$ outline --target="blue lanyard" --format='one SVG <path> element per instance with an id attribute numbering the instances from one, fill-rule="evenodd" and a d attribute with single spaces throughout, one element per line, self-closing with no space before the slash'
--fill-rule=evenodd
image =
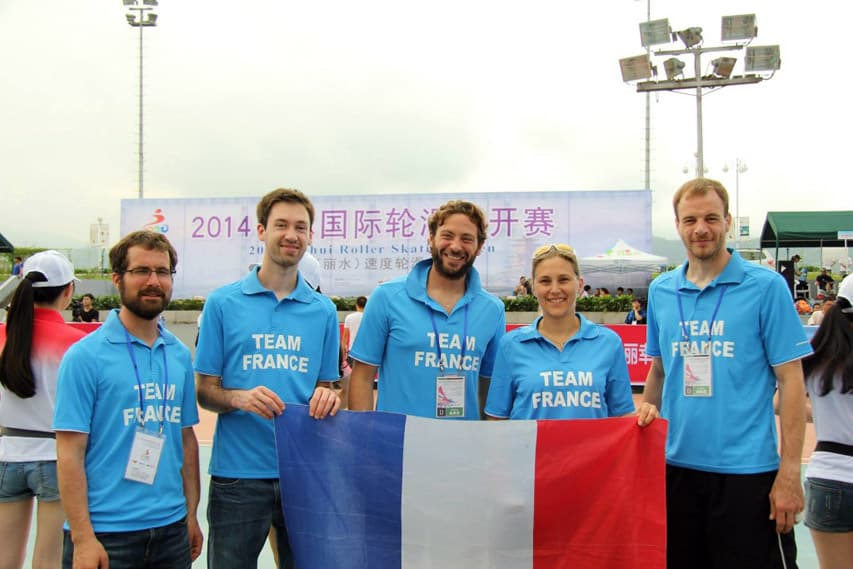
<path id="1" fill-rule="evenodd" d="M 684 341 L 689 341 L 690 337 L 687 333 L 683 308 L 681 298 L 680 288 L 682 282 L 680 274 L 676 283 L 676 295 L 680 318 L 680 325 Z M 713 329 L 714 323 L 724 295 L 729 284 L 721 285 L 721 290 L 714 310 L 711 319 L 708 331 L 708 341 L 711 342 L 711 333 Z"/>
<path id="2" fill-rule="evenodd" d="M 138 389 L 139 399 L 139 405 L 141 413 L 140 425 L 144 430 L 145 422 L 145 410 L 143 397 L 142 393 L 143 391 L 136 358 L 132 346 L 132 341 L 127 329 L 123 326 L 126 339 L 126 344 L 133 366 Z M 168 385 L 169 384 L 168 375 L 168 370 L 165 343 L 162 348 L 164 371 L 164 384 L 162 393 L 163 399 L 161 420 L 160 418 L 158 434 L 162 435 L 164 429 L 166 414 L 166 405 Z"/>
<path id="3" fill-rule="evenodd" d="M 430 316 L 434 333 L 434 339 L 436 346 L 440 372 L 444 374 L 444 367 L 438 332 L 433 309 L 427 306 Z M 464 308 L 464 316 L 463 333 L 460 363 L 460 371 L 462 371 L 461 366 L 464 365 L 464 359 L 466 351 L 468 322 L 468 310 L 469 306 L 467 303 Z"/>

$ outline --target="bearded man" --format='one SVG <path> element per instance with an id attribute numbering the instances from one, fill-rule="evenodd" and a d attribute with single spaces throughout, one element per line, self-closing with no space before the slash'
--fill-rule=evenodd
<path id="1" fill-rule="evenodd" d="M 113 282 L 120 294 L 121 308 L 110 312 L 104 324 L 67 350 L 59 369 L 54 425 L 56 433 L 59 492 L 67 518 L 64 536 L 62 568 L 95 567 L 127 568 L 148 567 L 188 569 L 201 552 L 203 536 L 196 517 L 199 495 L 198 443 L 192 428 L 198 421 L 190 350 L 159 323 L 159 317 L 170 301 L 177 254 L 164 235 L 150 231 L 137 231 L 126 236 L 109 251 Z"/>
<path id="2" fill-rule="evenodd" d="M 430 258 L 417 263 L 408 275 L 382 284 L 373 292 L 365 309 L 358 335 L 349 354 L 355 363 L 350 382 L 349 409 L 354 410 L 372 410 L 374 406 L 372 389 L 374 378 L 378 370 L 377 410 L 444 419 L 480 420 L 498 343 L 505 332 L 504 306 L 499 299 L 482 288 L 478 272 L 473 266 L 485 243 L 487 222 L 483 211 L 471 202 L 455 200 L 445 203 L 428 219 Z"/>

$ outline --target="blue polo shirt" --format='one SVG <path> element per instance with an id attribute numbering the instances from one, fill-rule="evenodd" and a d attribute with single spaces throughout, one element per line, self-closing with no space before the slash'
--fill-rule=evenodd
<path id="1" fill-rule="evenodd" d="M 88 434 L 85 464 L 88 486 L 88 503 L 91 522 L 96 532 L 118 532 L 135 531 L 168 525 L 186 516 L 186 504 L 180 470 L 183 462 L 182 429 L 199 423 L 190 352 L 178 339 L 161 325 L 160 336 L 151 347 L 131 335 L 129 347 L 126 333 L 116 310 L 110 312 L 104 324 L 69 348 L 60 364 L 53 429 L 57 431 L 72 431 Z M 165 443 L 153 485 L 126 480 L 124 476 L 140 413 L 144 418 L 147 432 L 156 432 L 163 418 Z M 129 348 L 133 351 L 139 375 L 137 380 Z M 144 415 L 140 409 L 140 394 L 143 402 Z"/>
<path id="2" fill-rule="evenodd" d="M 336 309 L 330 299 L 314 291 L 299 274 L 296 286 L 290 295 L 279 301 L 273 292 L 263 287 L 254 269 L 242 279 L 215 290 L 205 304 L 194 363 L 196 372 L 220 378 L 225 389 L 250 389 L 263 385 L 275 392 L 285 403 L 308 404 L 318 381 L 333 381 L 338 379 L 339 336 Z M 211 475 L 238 478 L 268 479 L 278 477 L 273 420 L 239 410 L 218 414 L 209 469 Z"/>
<path id="3" fill-rule="evenodd" d="M 353 358 L 379 368 L 377 409 L 425 417 L 436 417 L 436 378 L 440 375 L 439 360 L 446 361 L 445 374 L 465 376 L 465 407 L 463 420 L 479 420 L 478 389 L 478 376 L 491 377 L 498 342 L 505 333 L 505 316 L 503 303 L 496 297 L 482 289 L 478 272 L 472 267 L 467 277 L 465 293 L 450 313 L 426 294 L 427 279 L 433 260 L 427 259 L 418 263 L 408 275 L 382 284 L 373 292 L 365 309 L 359 331 L 350 353 Z"/>
<path id="4" fill-rule="evenodd" d="M 647 313 L 647 355 L 661 357 L 665 376 L 663 388 L 661 416 L 670 421 L 666 452 L 668 463 L 676 466 L 719 473 L 746 474 L 772 471 L 778 468 L 777 436 L 772 400 L 777 385 L 773 367 L 804 357 L 812 351 L 794 307 L 789 290 L 782 276 L 772 270 L 745 261 L 737 252 L 730 249 L 732 256 L 722 273 L 702 290 L 686 279 L 687 263 L 658 277 L 651 283 Z M 694 347 L 710 351 L 714 394 L 710 397 L 684 397 L 683 354 Z M 679 296 L 685 322 L 680 326 Z M 712 318 L 718 304 L 717 316 Z"/>
<path id="5" fill-rule="evenodd" d="M 620 337 L 611 330 L 597 325 L 578 314 L 580 329 L 567 343 L 562 351 L 538 332 L 541 316 L 530 325 L 510 331 L 500 342 L 486 405 L 485 412 L 494 417 L 516 419 L 570 419 L 601 418 L 625 415 L 635 410 L 631 392 L 630 379 L 623 346 Z"/>

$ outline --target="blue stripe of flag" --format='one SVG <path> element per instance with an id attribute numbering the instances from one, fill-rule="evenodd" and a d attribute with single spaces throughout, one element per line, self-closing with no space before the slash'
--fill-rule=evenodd
<path id="1" fill-rule="evenodd" d="M 357 413 L 344 411 L 320 421 L 311 418 L 305 406 L 288 404 L 287 409 L 275 421 L 283 508 L 296 566 L 306 568 L 401 569 L 401 506 L 403 443 L 406 416 L 389 413 Z M 328 492 L 334 488 L 334 497 Z"/>

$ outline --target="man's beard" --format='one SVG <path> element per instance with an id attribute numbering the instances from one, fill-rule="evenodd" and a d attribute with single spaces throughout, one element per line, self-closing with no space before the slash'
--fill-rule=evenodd
<path id="1" fill-rule="evenodd" d="M 170 295 L 166 294 L 162 289 L 149 287 L 140 289 L 136 297 L 132 297 L 126 291 L 123 283 L 119 283 L 119 288 L 121 304 L 129 310 L 133 314 L 145 320 L 152 320 L 156 318 L 164 311 L 170 300 Z M 139 297 L 147 295 L 161 295 L 160 302 L 148 302 L 144 301 Z"/>
<path id="2" fill-rule="evenodd" d="M 440 251 L 433 247 L 431 247 L 431 254 L 433 262 L 433 268 L 442 276 L 448 279 L 457 280 L 465 278 L 473 266 L 476 257 L 472 256 L 458 269 L 454 271 L 449 270 L 444 264 L 442 256 Z"/>

